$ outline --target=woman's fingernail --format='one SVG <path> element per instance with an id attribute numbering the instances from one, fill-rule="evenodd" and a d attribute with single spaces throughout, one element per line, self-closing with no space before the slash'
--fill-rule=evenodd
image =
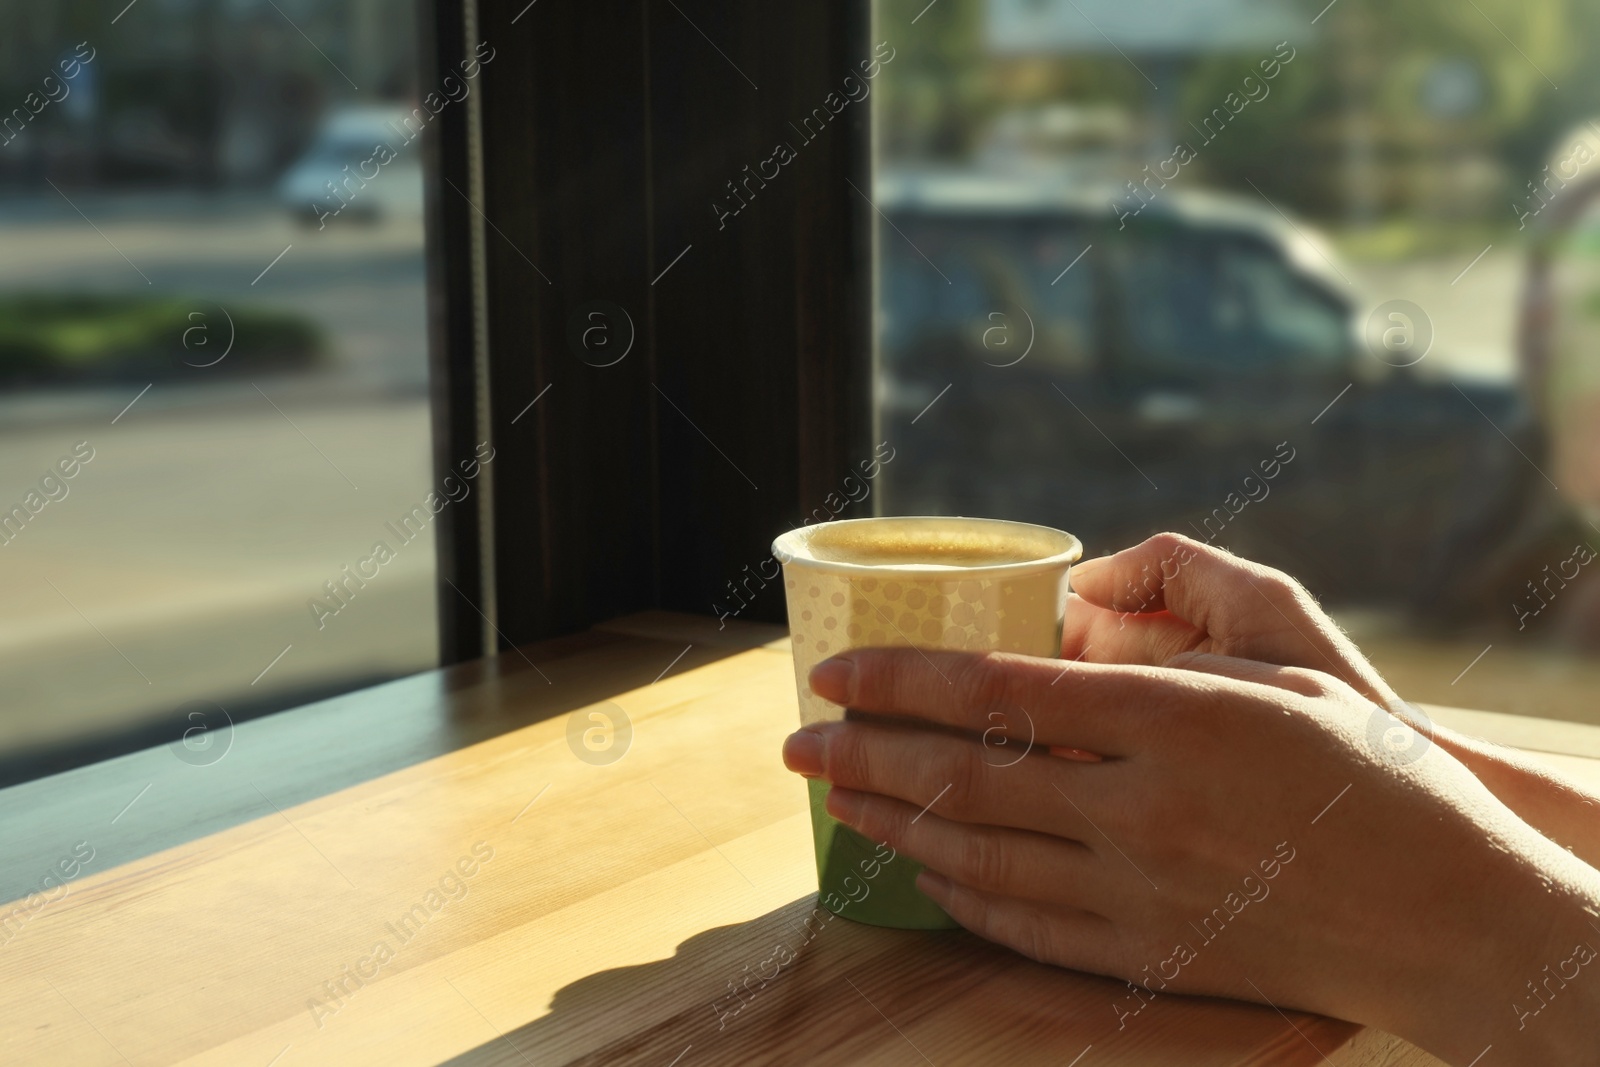
<path id="1" fill-rule="evenodd" d="M 790 735 L 784 742 L 782 753 L 784 762 L 787 768 L 806 777 L 813 778 L 820 777 L 823 772 L 823 761 L 824 741 L 816 732 L 802 730 Z"/>
<path id="2" fill-rule="evenodd" d="M 864 797 L 859 792 L 835 786 L 830 789 L 825 802 L 827 812 L 841 822 L 851 825 L 858 823 Z"/>
<path id="3" fill-rule="evenodd" d="M 1071 566 L 1069 573 L 1075 576 L 1084 576 L 1104 565 L 1111 557 L 1103 556 L 1079 561 Z"/>
<path id="4" fill-rule="evenodd" d="M 852 660 L 842 657 L 836 657 L 824 661 L 812 669 L 809 678 L 810 686 L 815 694 L 836 704 L 847 705 L 854 696 L 856 666 Z"/>
<path id="5" fill-rule="evenodd" d="M 947 898 L 951 884 L 948 879 L 934 871 L 925 869 L 917 875 L 915 882 L 918 889 L 928 896 L 936 900 L 941 900 Z"/>

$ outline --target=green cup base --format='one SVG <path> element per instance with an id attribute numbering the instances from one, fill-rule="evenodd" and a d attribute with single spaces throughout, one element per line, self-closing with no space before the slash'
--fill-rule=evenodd
<path id="1" fill-rule="evenodd" d="M 808 783 L 821 906 L 841 916 L 864 924 L 890 928 L 931 930 L 960 928 L 940 907 L 915 887 L 915 878 L 924 867 L 901 854 L 884 861 L 890 851 L 870 841 L 826 814 L 825 800 L 831 784 L 813 778 Z"/>

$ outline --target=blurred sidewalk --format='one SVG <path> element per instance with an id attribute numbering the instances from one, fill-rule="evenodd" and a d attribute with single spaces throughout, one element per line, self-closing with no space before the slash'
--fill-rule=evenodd
<path id="1" fill-rule="evenodd" d="M 1380 262 L 1350 261 L 1352 279 L 1364 296 L 1363 316 L 1382 303 L 1397 299 L 1411 300 L 1427 313 L 1436 331 L 1433 348 L 1417 369 L 1427 375 L 1449 370 L 1453 376 L 1510 383 L 1516 376 L 1515 325 L 1524 282 L 1525 252 L 1520 248 L 1496 246 L 1462 275 L 1475 253 Z"/>
<path id="2" fill-rule="evenodd" d="M 143 717 L 168 716 L 190 699 L 228 700 L 306 688 L 332 680 L 411 672 L 432 666 L 436 660 L 433 529 L 401 548 L 383 526 L 423 500 L 432 481 L 428 410 L 425 400 L 308 405 L 275 396 L 281 414 L 252 391 L 254 406 L 230 401 L 224 409 L 160 412 L 143 399 L 112 425 L 120 403 L 97 418 L 0 431 L 0 501 L 9 509 L 74 442 L 88 440 L 96 454 L 69 483 L 68 497 L 48 504 L 0 554 L 0 582 L 7 610 L 0 614 L 0 688 L 8 714 L 0 717 L 0 749 L 130 726 Z M 305 602 L 383 538 L 399 553 L 320 632 Z M 257 684 L 250 683 L 290 643 L 294 646 Z"/>

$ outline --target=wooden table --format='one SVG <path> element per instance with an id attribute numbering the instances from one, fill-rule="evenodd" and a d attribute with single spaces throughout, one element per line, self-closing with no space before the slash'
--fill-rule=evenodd
<path id="1" fill-rule="evenodd" d="M 807 931 L 815 887 L 804 785 L 779 763 L 779 742 L 797 723 L 791 661 L 781 630 L 653 613 L 481 662 L 421 675 L 233 728 L 203 760 L 160 748 L 0 792 L 0 899 L 19 901 L 0 930 L 0 1063 L 71 1065 L 505 1064 L 642 1064 L 666 1067 L 761 1064 L 1360 1065 L 1437 1063 L 1391 1037 L 1337 1021 L 1227 1001 L 1161 996 L 1119 1033 L 1114 1009 L 1123 984 L 1031 963 L 962 932 L 914 933 L 866 928 L 838 918 Z M 1437 709 L 1437 717 L 1557 753 L 1566 767 L 1599 780 L 1600 729 Z M 612 734 L 609 764 L 584 747 L 581 731 L 620 709 L 632 727 Z M 49 897 L 25 896 L 77 848 L 82 870 Z"/>

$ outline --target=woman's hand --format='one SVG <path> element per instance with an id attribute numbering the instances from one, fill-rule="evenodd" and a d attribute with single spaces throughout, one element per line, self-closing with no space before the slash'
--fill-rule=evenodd
<path id="1" fill-rule="evenodd" d="M 1182 669 L 1053 661 L 1006 655 L 866 648 L 827 660 L 812 673 L 812 688 L 825 699 L 900 721 L 822 723 L 805 727 L 784 745 L 789 768 L 834 783 L 827 809 L 843 822 L 928 866 L 918 884 L 963 926 L 1036 959 L 1127 979 L 1151 991 L 1213 993 L 1322 1012 L 1385 1028 L 1463 1065 L 1492 1043 L 1497 1064 L 1589 1062 L 1600 1011 L 1600 963 L 1590 981 L 1574 980 L 1544 1007 L 1526 985 L 1572 958 L 1575 943 L 1600 944 L 1600 875 L 1526 826 L 1450 755 L 1435 747 L 1399 765 L 1366 741 L 1370 704 L 1349 686 L 1318 672 L 1204 655 L 1188 656 Z M 1032 750 L 1012 766 L 997 766 L 977 734 L 993 726 L 999 712 L 1019 741 L 1031 722 Z M 1102 762 L 1067 761 L 1046 754 L 1050 746 L 1098 751 Z M 922 728 L 930 724 L 970 731 L 970 738 Z"/>
<path id="2" fill-rule="evenodd" d="M 1163 533 L 1113 555 L 1084 561 L 1073 567 L 1062 649 L 1063 658 L 1105 663 L 1162 664 L 1179 653 L 1201 652 L 1322 671 L 1340 679 L 1360 694 L 1390 710 L 1401 703 L 1396 694 L 1302 586 L 1290 576 L 1175 533 Z"/>
<path id="3" fill-rule="evenodd" d="M 1543 764 L 1519 753 L 1430 724 L 1404 704 L 1357 648 L 1298 583 L 1287 575 L 1177 534 L 1165 533 L 1111 556 L 1087 561 L 1074 567 L 1064 630 L 1063 657 L 1091 662 L 1159 665 L 1178 653 L 1203 652 L 1325 672 L 1340 679 L 1379 707 L 1369 708 L 1368 734 L 1381 738 L 1404 720 L 1467 766 L 1503 802 L 1527 822 L 1592 865 L 1600 867 L 1600 799 Z M 1275 685 L 1270 676 L 1255 679 Z"/>

